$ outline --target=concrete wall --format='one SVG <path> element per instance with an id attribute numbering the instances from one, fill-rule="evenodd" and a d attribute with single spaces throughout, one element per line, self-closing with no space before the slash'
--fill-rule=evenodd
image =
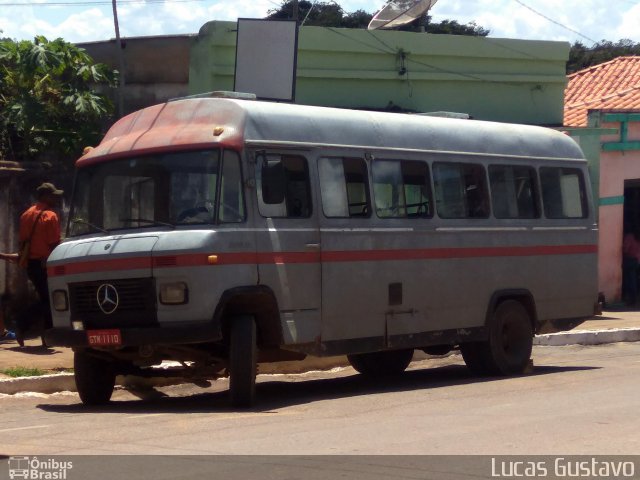
<path id="1" fill-rule="evenodd" d="M 1 161 L 0 169 L 0 251 L 9 253 L 18 251 L 19 232 L 18 228 L 20 215 L 27 208 L 36 201 L 36 187 L 45 181 L 53 182 L 57 187 L 65 190 L 64 201 L 60 211 L 63 236 L 68 212 L 68 201 L 70 197 L 73 177 L 68 172 L 45 169 L 37 162 L 20 164 Z M 24 307 L 26 303 L 35 300 L 35 293 L 27 279 L 26 272 L 15 264 L 0 261 L 0 310 L 7 320 L 12 320 L 15 313 Z"/>
<path id="2" fill-rule="evenodd" d="M 598 248 L 599 290 L 604 293 L 608 304 L 621 301 L 622 285 L 622 253 L 625 201 L 625 182 L 630 181 L 640 182 L 640 120 L 626 122 L 626 132 L 623 139 L 623 121 L 607 121 L 607 115 L 637 115 L 640 111 L 615 112 L 589 111 L 588 128 L 566 130 L 577 140 L 589 161 L 591 179 L 594 184 L 594 202 L 598 211 L 599 244 Z M 617 145 L 614 150 L 610 148 L 612 143 Z M 640 212 L 640 204 L 634 207 Z"/>
<path id="3" fill-rule="evenodd" d="M 624 151 L 602 151 L 600 162 L 600 203 L 599 226 L 599 279 L 600 289 L 605 292 L 607 298 L 620 299 L 622 279 L 622 250 L 624 218 L 624 196 L 625 180 L 640 180 L 640 149 Z M 628 142 L 640 141 L 640 122 L 628 122 Z M 601 136 L 601 141 L 603 145 L 609 142 L 617 142 L 621 139 L 619 133 Z M 621 126 L 619 122 L 602 122 L 600 126 L 620 129 Z"/>
<path id="4" fill-rule="evenodd" d="M 152 105 L 164 102 L 168 99 L 187 95 L 188 89 L 191 35 L 176 35 L 174 36 L 136 37 L 123 39 L 124 46 L 123 51 L 125 67 L 124 114 Z M 76 44 L 83 49 L 97 62 L 108 64 L 112 69 L 120 70 L 117 55 L 117 48 L 115 40 L 108 41 Z M 118 101 L 113 90 L 109 93 L 116 106 Z"/>
<path id="5" fill-rule="evenodd" d="M 474 118 L 522 123 L 561 125 L 563 116 L 563 94 L 566 82 L 565 68 L 570 46 L 563 42 L 530 41 L 389 31 L 376 31 L 315 27 L 301 27 L 299 37 L 296 96 L 296 103 L 353 108 L 383 109 L 389 105 L 415 111 L 454 111 L 472 114 Z M 215 22 L 204 24 L 192 43 L 189 82 L 189 93 L 193 94 L 216 90 L 232 90 L 235 60 L 236 22 Z"/>

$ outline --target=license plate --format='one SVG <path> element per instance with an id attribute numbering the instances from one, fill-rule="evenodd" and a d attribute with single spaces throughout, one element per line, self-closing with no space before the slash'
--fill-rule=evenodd
<path id="1" fill-rule="evenodd" d="M 94 346 L 103 346 L 122 345 L 122 339 L 121 334 L 119 329 L 106 329 L 104 330 L 89 330 L 86 332 L 89 345 Z"/>

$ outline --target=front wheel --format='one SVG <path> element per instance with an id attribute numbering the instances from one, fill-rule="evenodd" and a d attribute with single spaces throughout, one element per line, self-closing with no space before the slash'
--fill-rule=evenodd
<path id="1" fill-rule="evenodd" d="M 109 361 L 103 359 L 92 355 L 84 351 L 79 351 L 74 353 L 74 374 L 76 385 L 81 401 L 86 405 L 99 405 L 108 403 L 111 397 L 115 383 L 115 379 L 116 375 L 112 365 Z"/>
<path id="2" fill-rule="evenodd" d="M 231 404 L 236 407 L 249 407 L 255 402 L 255 389 L 257 365 L 256 326 L 252 316 L 242 316 L 231 319 L 229 334 L 229 391 Z"/>
<path id="3" fill-rule="evenodd" d="M 407 367 L 411 361 L 413 356 L 413 350 L 409 349 L 403 350 L 386 351 L 347 355 L 348 360 L 354 369 L 360 373 L 367 376 L 387 376 L 402 373 Z"/>

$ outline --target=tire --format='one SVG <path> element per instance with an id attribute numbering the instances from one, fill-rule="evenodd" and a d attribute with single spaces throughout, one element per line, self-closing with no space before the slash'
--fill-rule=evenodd
<path id="1" fill-rule="evenodd" d="M 116 376 L 115 372 L 111 363 L 107 361 L 82 351 L 74 352 L 74 374 L 76 386 L 81 400 L 85 405 L 100 405 L 108 403 L 112 395 Z"/>
<path id="2" fill-rule="evenodd" d="M 466 343 L 460 344 L 460 350 L 464 361 L 469 370 L 474 374 L 481 376 L 488 375 L 490 372 L 485 357 L 485 342 L 473 342 L 471 343 Z"/>
<path id="3" fill-rule="evenodd" d="M 527 311 L 521 303 L 515 300 L 506 300 L 497 306 L 488 324 L 489 339 L 484 342 L 469 343 L 460 345 L 462 355 L 469 369 L 477 374 L 515 375 L 523 373 L 529 364 L 532 350 L 533 338 L 533 329 L 531 320 Z"/>
<path id="4" fill-rule="evenodd" d="M 355 370 L 364 375 L 374 377 L 388 376 L 402 373 L 407 367 L 411 361 L 413 356 L 413 349 L 403 350 L 386 351 L 347 355 L 348 360 Z"/>
<path id="5" fill-rule="evenodd" d="M 229 334 L 229 392 L 231 405 L 235 407 L 250 407 L 255 402 L 255 389 L 257 365 L 256 326 L 252 316 L 242 316 L 231 319 Z"/>
<path id="6" fill-rule="evenodd" d="M 440 356 L 448 354 L 453 349 L 453 345 L 432 345 L 434 346 L 429 346 L 422 349 L 426 354 L 434 356 Z"/>

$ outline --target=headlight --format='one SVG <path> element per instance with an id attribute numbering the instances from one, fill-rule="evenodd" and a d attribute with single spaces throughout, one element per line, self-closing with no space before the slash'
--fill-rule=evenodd
<path id="1" fill-rule="evenodd" d="M 172 283 L 160 284 L 160 303 L 167 305 L 179 305 L 188 303 L 188 288 L 186 283 L 182 282 L 176 282 Z"/>
<path id="2" fill-rule="evenodd" d="M 57 311 L 61 312 L 63 311 L 67 311 L 69 307 L 68 302 L 67 292 L 64 290 L 55 290 L 52 294 L 52 302 L 53 308 Z"/>

